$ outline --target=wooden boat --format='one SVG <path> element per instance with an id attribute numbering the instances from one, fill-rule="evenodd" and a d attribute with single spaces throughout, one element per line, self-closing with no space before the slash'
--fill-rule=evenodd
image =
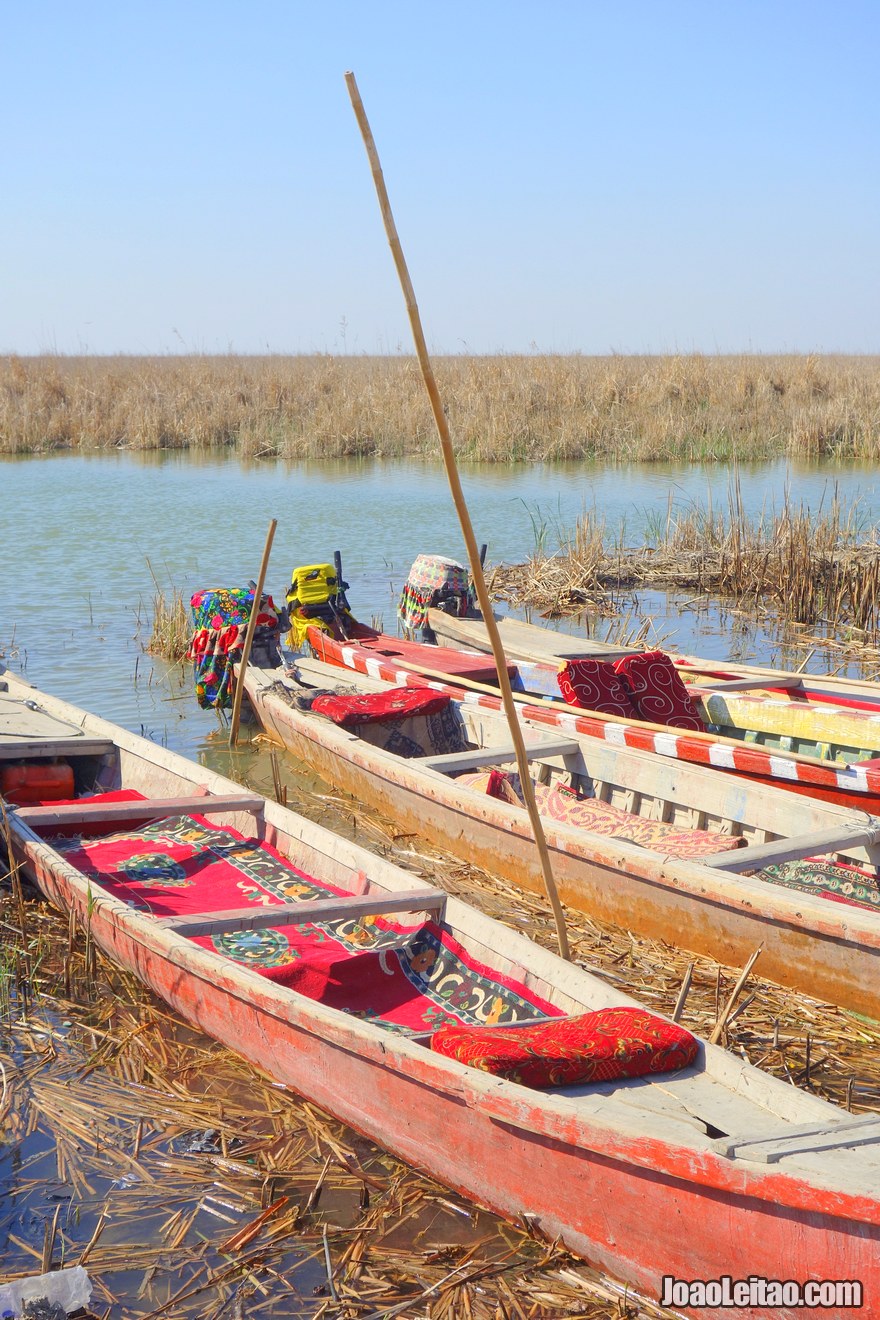
<path id="1" fill-rule="evenodd" d="M 761 972 L 771 979 L 880 1018 L 880 896 L 875 875 L 880 853 L 880 820 L 865 813 L 775 789 L 579 734 L 576 730 L 539 728 L 528 705 L 522 709 L 557 884 L 564 900 L 593 916 L 737 966 L 762 944 Z M 399 690 L 384 682 L 310 660 L 297 660 L 295 674 L 247 667 L 244 685 L 262 728 L 330 783 L 377 807 L 406 830 L 418 833 L 456 855 L 533 890 L 542 890 L 542 877 L 526 813 L 519 803 L 490 796 L 475 776 L 514 762 L 506 721 L 498 712 L 451 698 L 439 752 L 437 730 L 426 718 L 412 730 L 401 725 L 341 727 L 305 708 L 322 689 L 383 695 Z M 571 800 L 570 789 L 593 798 L 592 804 Z"/>
<path id="2" fill-rule="evenodd" d="M 689 685 L 689 691 L 706 723 L 706 731 L 686 730 L 566 706 L 558 696 L 557 670 L 562 660 L 590 656 L 612 660 L 628 653 L 624 648 L 601 649 L 601 644 L 553 640 L 560 635 L 534 628 L 536 634 L 549 634 L 549 643 L 528 633 L 529 645 L 520 644 L 520 630 L 531 626 L 504 619 L 500 623 L 502 639 L 518 669 L 514 684 L 522 701 L 529 699 L 531 719 L 604 740 L 623 741 L 629 746 L 690 763 L 707 765 L 796 793 L 880 813 L 880 706 L 874 702 L 874 684 L 844 689 L 834 698 L 833 680 L 786 674 L 741 678 L 717 669 L 711 677 Z M 360 625 L 357 634 L 345 640 L 311 628 L 307 636 L 314 654 L 324 661 L 391 682 L 413 684 L 442 681 L 446 671 L 436 661 L 454 649 L 400 641 Z M 430 610 L 431 623 L 446 642 L 486 647 L 485 626 L 479 621 L 460 619 Z M 500 700 L 484 683 L 483 690 L 461 675 L 449 674 L 450 691 L 478 693 L 470 698 L 488 709 L 500 709 Z M 671 657 L 684 678 L 697 678 L 685 657 Z M 524 651 L 538 656 L 544 647 L 545 659 L 524 659 Z"/>
<path id="3" fill-rule="evenodd" d="M 16 862 L 54 904 L 75 916 L 107 954 L 157 992 L 187 1020 L 403 1158 L 504 1216 L 526 1216 L 537 1228 L 648 1295 L 659 1296 L 663 1279 L 778 1277 L 781 1259 L 791 1280 L 856 1279 L 869 1299 L 880 1294 L 880 1117 L 852 1115 L 766 1075 L 717 1047 L 700 1042 L 692 1063 L 664 1074 L 537 1088 L 488 1073 L 430 1049 L 437 1034 L 394 1023 L 394 1009 L 363 1017 L 364 1004 L 338 1000 L 357 991 L 372 953 L 362 944 L 370 932 L 386 955 L 432 935 L 444 952 L 422 978 L 435 1018 L 467 1020 L 467 1010 L 434 979 L 471 970 L 476 1022 L 520 1023 L 601 1010 L 640 1007 L 599 980 L 396 867 L 206 769 L 9 676 L 0 695 L 0 766 L 7 786 L 31 772 L 41 781 L 73 775 L 76 800 L 2 807 L 8 846 Z M 260 953 L 309 928 L 315 922 L 324 942 L 358 932 L 357 952 L 338 959 L 342 972 L 315 997 L 292 988 Z M 230 913 L 206 902 L 209 872 L 218 861 L 262 887 L 260 900 Z M 766 1306 L 682 1311 L 692 1315 L 797 1316 L 798 1306 Z M 432 913 L 432 921 L 391 933 L 377 914 Z M 196 859 L 183 887 L 168 855 L 186 839 Z M 812 1313 L 830 1317 L 840 1310 L 825 1305 Z"/>

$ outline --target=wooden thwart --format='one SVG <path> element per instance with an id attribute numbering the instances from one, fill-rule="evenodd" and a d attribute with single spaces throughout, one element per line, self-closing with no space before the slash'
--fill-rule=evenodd
<path id="1" fill-rule="evenodd" d="M 114 750 L 112 742 L 104 738 L 77 736 L 38 739 L 24 738 L 14 733 L 8 733 L 0 729 L 0 760 L 15 760 L 54 759 L 58 757 L 70 757 L 101 756 L 110 754 Z"/>
<path id="2" fill-rule="evenodd" d="M 759 1163 L 775 1163 L 786 1156 L 825 1150 L 858 1146 L 880 1142 L 880 1115 L 866 1115 L 851 1121 L 819 1125 L 812 1124 L 799 1127 L 789 1126 L 776 1133 L 754 1138 L 721 1137 L 711 1144 L 716 1153 L 727 1158 L 739 1157 Z"/>
<path id="3" fill-rule="evenodd" d="M 209 795 L 205 794 L 158 799 L 146 799 L 118 802 L 82 800 L 72 804 L 16 807 L 15 812 L 19 819 L 35 829 L 100 822 L 117 822 L 140 821 L 146 818 L 157 819 L 194 813 L 204 815 L 242 810 L 256 816 L 264 810 L 264 799 L 251 794 L 229 795 Z"/>
<path id="4" fill-rule="evenodd" d="M 450 773 L 460 770 L 474 769 L 484 766 L 516 760 L 516 750 L 512 742 L 479 748 L 469 749 L 461 752 L 417 758 L 419 765 L 445 773 Z M 581 749 L 578 742 L 570 738 L 549 738 L 539 743 L 527 743 L 525 748 L 528 761 L 539 760 L 547 757 L 573 755 L 579 753 Z"/>
<path id="5" fill-rule="evenodd" d="M 754 690 L 767 690 L 771 688 L 788 689 L 803 689 L 803 678 L 795 675 L 782 675 L 777 679 L 769 679 L 715 680 L 708 678 L 702 681 L 689 679 L 686 684 L 689 690 L 704 698 L 716 693 L 721 694 Z"/>
<path id="6" fill-rule="evenodd" d="M 792 838 L 776 840 L 699 859 L 703 864 L 717 870 L 736 872 L 760 868 L 769 864 L 776 864 L 816 855 L 820 856 L 856 847 L 876 845 L 880 840 L 880 824 L 874 827 L 851 825 L 809 832 Z"/>
<path id="7" fill-rule="evenodd" d="M 441 915 L 448 895 L 442 890 L 427 887 L 421 889 L 354 896 L 344 895 L 327 899 L 307 900 L 257 908 L 253 907 L 157 919 L 156 924 L 191 938 L 235 931 L 264 929 L 285 924 L 302 924 L 308 922 L 323 922 L 403 911 L 430 911 Z"/>

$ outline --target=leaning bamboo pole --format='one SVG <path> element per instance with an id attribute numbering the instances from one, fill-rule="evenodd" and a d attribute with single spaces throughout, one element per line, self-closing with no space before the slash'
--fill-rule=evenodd
<path id="1" fill-rule="evenodd" d="M 257 582 L 255 588 L 254 597 L 243 646 L 242 656 L 239 664 L 235 688 L 229 742 L 232 747 L 236 744 L 238 733 L 244 686 L 244 676 L 247 668 L 263 591 L 274 534 L 277 526 L 277 519 L 272 519 L 269 525 Z"/>
<path id="2" fill-rule="evenodd" d="M 539 855 L 544 883 L 553 912 L 561 956 L 569 960 L 570 954 L 564 916 L 553 873 L 548 849 L 533 789 L 525 743 L 507 672 L 507 663 L 481 566 L 480 555 L 460 481 L 448 425 L 428 352 L 417 303 L 393 216 L 375 143 L 353 72 L 346 72 L 345 79 L 353 108 L 366 149 L 385 229 L 403 292 L 418 359 L 438 433 L 445 469 L 464 538 L 477 598 L 486 623 L 499 676 L 502 703 L 511 733 L 525 801 Z"/>

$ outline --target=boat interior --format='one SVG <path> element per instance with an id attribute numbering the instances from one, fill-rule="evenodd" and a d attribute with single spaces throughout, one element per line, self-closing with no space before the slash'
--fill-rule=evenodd
<path id="1" fill-rule="evenodd" d="M 720 871 L 756 876 L 780 884 L 853 901 L 869 910 L 880 910 L 877 870 L 880 860 L 880 821 L 866 813 L 682 762 L 608 742 L 524 724 L 527 752 L 540 811 L 555 822 L 593 833 L 606 834 L 668 856 L 688 857 Z M 355 725 L 345 732 L 351 739 L 369 742 L 393 757 L 404 757 L 422 770 L 456 780 L 458 785 L 523 806 L 514 750 L 505 716 L 471 703 L 451 701 L 442 716 L 409 714 L 404 722 L 384 717 Z M 388 683 L 299 657 L 291 669 L 251 672 L 256 687 L 325 720 L 310 693 L 339 695 L 389 692 Z"/>

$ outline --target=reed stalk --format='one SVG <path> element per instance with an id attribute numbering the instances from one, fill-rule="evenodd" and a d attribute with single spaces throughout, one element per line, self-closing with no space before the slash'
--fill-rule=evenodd
<path id="1" fill-rule="evenodd" d="M 170 598 L 166 595 L 148 558 L 147 565 L 154 584 L 152 631 L 146 648 L 149 653 L 175 662 L 183 660 L 188 653 L 192 629 L 189 609 L 181 592 L 172 586 Z"/>
<path id="2" fill-rule="evenodd" d="M 643 543 L 624 546 L 622 528 L 615 540 L 596 514 L 584 514 L 558 554 L 534 554 L 526 563 L 497 571 L 492 584 L 498 595 L 519 606 L 527 606 L 553 618 L 588 610 L 607 614 L 619 609 L 624 594 L 643 588 L 666 589 L 750 605 L 757 613 L 772 610 L 779 621 L 820 627 L 860 645 L 880 646 L 880 550 L 875 527 L 863 516 L 857 501 L 846 505 L 835 492 L 827 505 L 814 510 L 795 504 L 786 490 L 781 507 L 750 518 L 745 512 L 738 477 L 735 472 L 726 510 L 695 505 L 647 521 Z"/>

